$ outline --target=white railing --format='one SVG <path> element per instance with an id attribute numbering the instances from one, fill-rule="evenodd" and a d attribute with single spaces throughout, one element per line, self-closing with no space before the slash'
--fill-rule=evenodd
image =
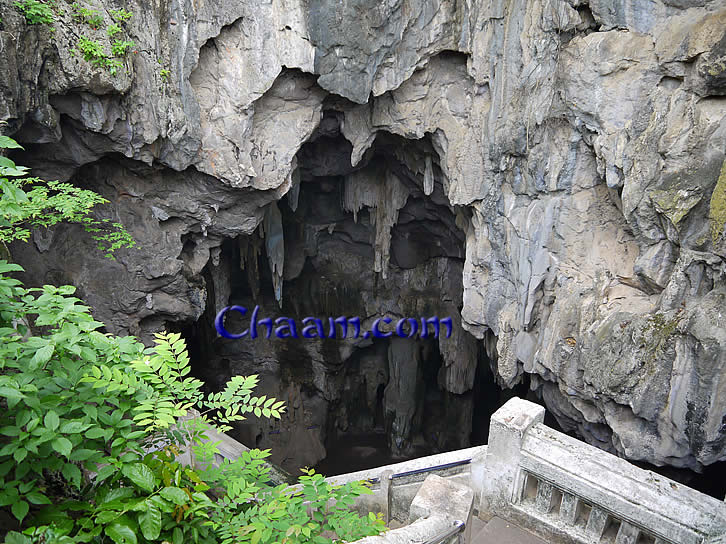
<path id="1" fill-rule="evenodd" d="M 480 508 L 503 517 L 508 517 L 541 533 L 555 535 L 577 543 L 656 544 L 713 544 L 726 542 L 726 504 L 652 472 L 640 469 L 624 460 L 547 427 L 543 424 L 544 408 L 520 399 L 513 399 L 493 415 L 487 454 L 476 459 L 472 468 L 474 484 L 480 494 Z"/>

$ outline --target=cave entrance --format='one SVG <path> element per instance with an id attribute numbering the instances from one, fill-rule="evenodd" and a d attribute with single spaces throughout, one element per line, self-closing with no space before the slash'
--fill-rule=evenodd
<path id="1" fill-rule="evenodd" d="M 341 111 L 328 110 L 317 131 L 299 151 L 291 189 L 283 199 L 271 205 L 259 229 L 250 236 L 226 241 L 211 259 L 204 273 L 207 289 L 207 310 L 202 319 L 183 330 L 195 360 L 195 372 L 215 391 L 233 374 L 260 375 L 259 392 L 284 399 L 289 409 L 282 421 L 249 419 L 232 432 L 242 443 L 272 450 L 272 460 L 294 473 L 300 466 L 314 466 L 326 475 L 363 469 L 485 442 L 489 416 L 499 407 L 500 391 L 492 377 L 478 367 L 490 367 L 481 343 L 461 327 L 466 215 L 449 204 L 440 156 L 430 134 L 416 141 L 381 132 L 356 165 L 351 166 L 352 145 L 341 135 Z M 217 310 L 235 304 L 273 318 L 285 316 L 300 324 L 305 317 L 318 317 L 327 324 L 329 317 L 360 317 L 362 335 L 381 317 L 390 317 L 394 325 L 384 328 L 388 333 L 400 318 L 452 318 L 451 338 L 304 338 L 228 340 L 217 336 L 212 324 Z M 227 314 L 228 330 L 240 331 L 249 325 L 249 315 Z"/>

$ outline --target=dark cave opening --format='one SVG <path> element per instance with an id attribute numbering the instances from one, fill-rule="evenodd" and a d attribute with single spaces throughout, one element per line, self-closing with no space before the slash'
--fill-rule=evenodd
<path id="1" fill-rule="evenodd" d="M 489 372 L 475 375 L 477 366 L 490 366 L 480 342 L 461 329 L 464 234 L 444 192 L 444 175 L 438 165 L 438 155 L 429 137 L 413 141 L 389 133 L 380 133 L 357 166 L 351 166 L 352 145 L 342 136 L 337 112 L 327 111 L 318 131 L 298 153 L 298 168 L 287 196 L 275 204 L 279 212 L 279 226 L 267 218 L 254 234 L 225 242 L 204 269 L 208 303 L 203 317 L 180 328 L 190 346 L 195 374 L 206 382 L 209 390 L 217 390 L 234 374 L 259 374 L 258 392 L 284 399 L 289 409 L 281 421 L 251 419 L 236 426 L 232 434 L 243 443 L 273 450 L 273 461 L 290 471 L 308 465 L 330 474 L 366 468 L 485 442 L 489 417 L 501 404 L 501 392 Z M 231 340 L 219 337 L 212 324 L 219 309 L 236 303 L 251 311 L 257 305 L 261 316 L 285 316 L 299 323 L 307 316 L 359 316 L 364 332 L 378 316 L 392 317 L 451 316 L 459 329 L 449 342 L 430 338 L 344 339 L 266 338 Z M 285 243 L 282 277 L 276 280 L 267 237 L 279 230 Z M 240 331 L 249 325 L 249 315 L 229 314 L 224 324 L 229 331 Z M 279 304 L 274 294 L 278 280 L 283 288 Z M 472 383 L 457 387 L 458 374 Z M 464 369 L 453 369 L 461 359 Z"/>

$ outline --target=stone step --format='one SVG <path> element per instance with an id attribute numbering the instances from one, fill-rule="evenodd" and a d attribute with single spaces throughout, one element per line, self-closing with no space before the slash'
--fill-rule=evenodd
<path id="1" fill-rule="evenodd" d="M 547 542 L 514 524 L 497 517 L 493 517 L 472 539 L 471 544 L 548 544 Z M 473 525 L 472 529 L 477 527 Z"/>

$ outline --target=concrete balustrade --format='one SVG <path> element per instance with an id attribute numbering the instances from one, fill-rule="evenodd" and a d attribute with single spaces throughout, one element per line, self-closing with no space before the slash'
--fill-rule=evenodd
<path id="1" fill-rule="evenodd" d="M 726 505 L 722 502 L 647 470 L 640 469 L 624 460 L 547 427 L 543 424 L 544 410 L 541 406 L 519 399 L 512 399 L 492 416 L 488 448 L 472 462 L 472 483 L 479 496 L 479 510 L 511 520 L 555 541 L 587 544 L 605 542 L 619 544 L 712 544 L 726 542 Z"/>

